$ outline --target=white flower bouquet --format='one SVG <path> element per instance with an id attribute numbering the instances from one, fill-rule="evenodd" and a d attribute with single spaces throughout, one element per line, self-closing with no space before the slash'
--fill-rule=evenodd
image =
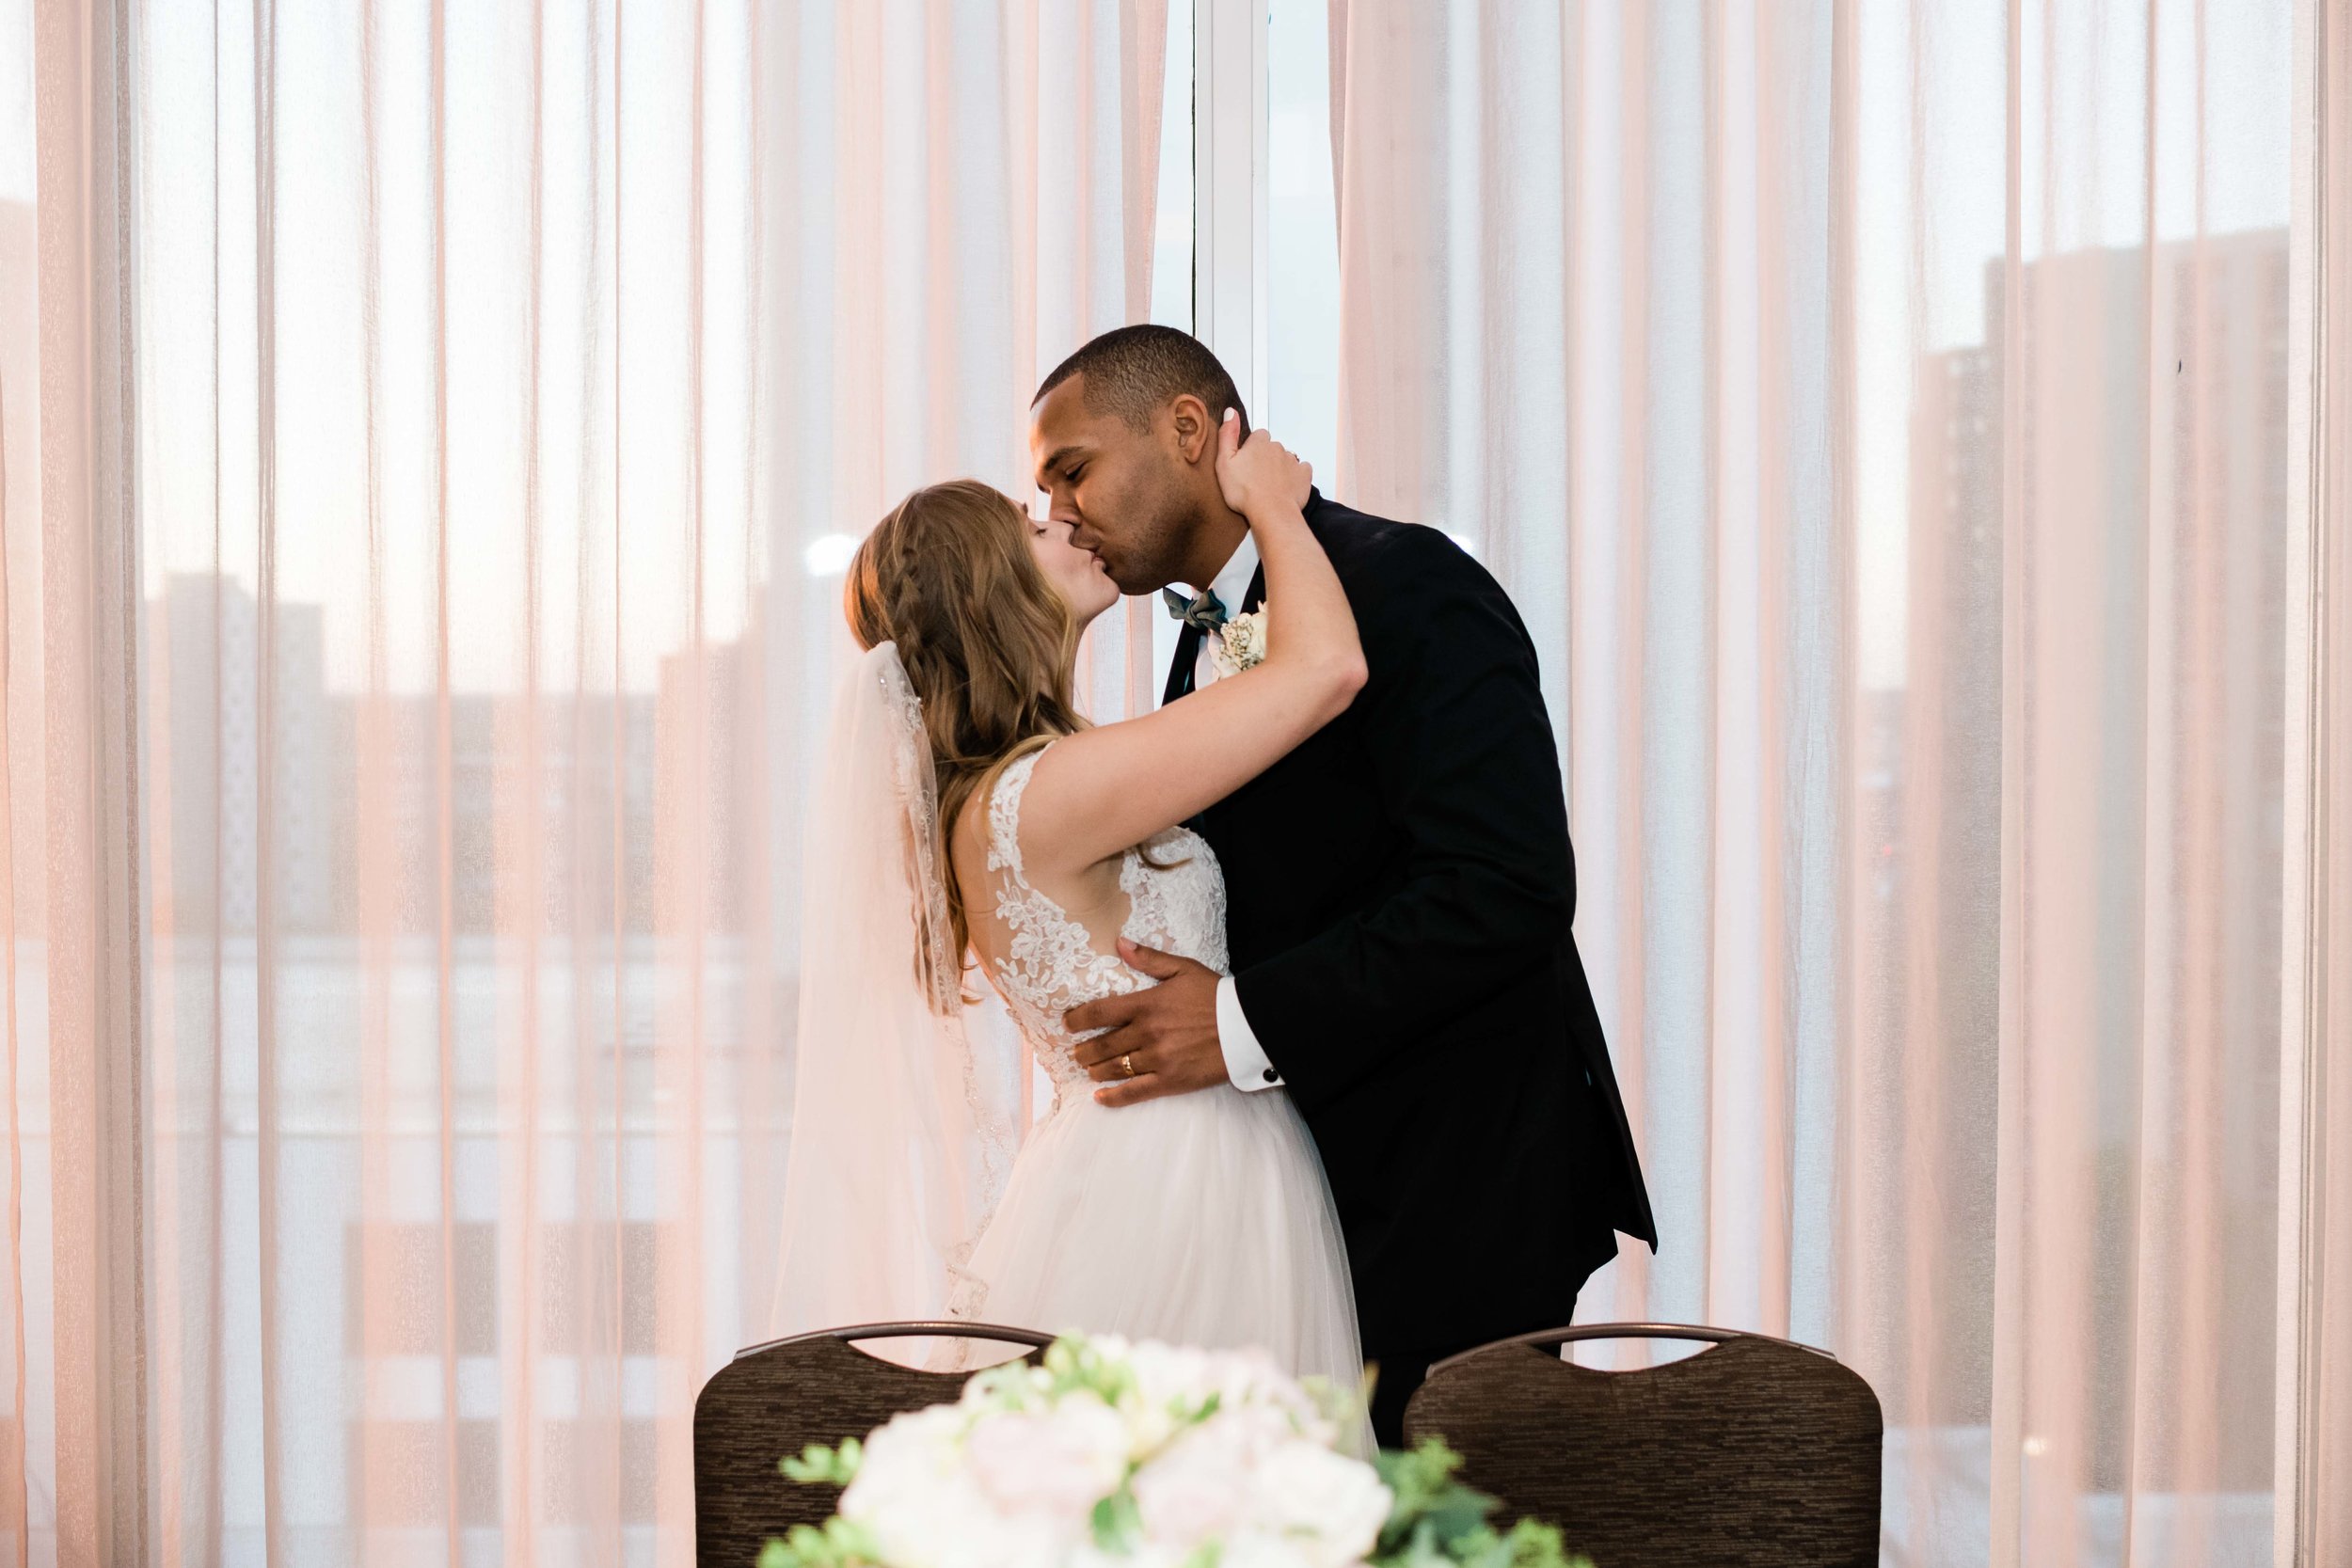
<path id="1" fill-rule="evenodd" d="M 1486 1520 L 1493 1503 L 1451 1480 L 1458 1460 L 1438 1443 L 1367 1464 L 1338 1450 L 1358 1411 L 1327 1391 L 1292 1381 L 1262 1354 L 1203 1352 L 1103 1337 L 1061 1338 L 1036 1366 L 1017 1361 L 976 1373 L 957 1402 L 898 1416 L 867 1437 L 783 1461 L 792 1480 L 845 1486 L 834 1517 L 767 1544 L 759 1568 L 1570 1568 L 1556 1530 L 1528 1520 L 1500 1532 Z"/>

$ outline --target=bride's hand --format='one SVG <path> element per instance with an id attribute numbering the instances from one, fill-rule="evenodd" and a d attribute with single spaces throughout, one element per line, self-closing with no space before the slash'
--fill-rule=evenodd
<path id="1" fill-rule="evenodd" d="M 1228 409 L 1218 434 L 1216 474 L 1226 505 L 1252 519 L 1271 509 L 1302 510 L 1306 502 L 1312 478 L 1311 465 L 1296 457 L 1262 428 L 1241 440 L 1238 415 Z"/>

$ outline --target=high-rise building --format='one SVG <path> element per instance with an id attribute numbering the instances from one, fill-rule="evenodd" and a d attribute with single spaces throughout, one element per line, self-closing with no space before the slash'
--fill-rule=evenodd
<path id="1" fill-rule="evenodd" d="M 2140 1086 L 2179 1061 L 2228 1063 L 2205 1113 L 2218 1117 L 2219 1255 L 2189 1272 L 2226 1296 L 2271 1290 L 2276 1192 L 2276 903 L 2280 874 L 2280 708 L 2263 694 L 2280 690 L 2287 475 L 2287 233 L 2268 230 L 2044 257 L 2021 268 L 2022 302 L 2012 302 L 2003 262 L 1987 267 L 1986 341 L 1921 356 L 1912 399 L 1906 686 L 1899 753 L 1899 903 L 1901 1072 L 1915 1113 L 1906 1162 L 1939 1175 L 1931 1289 L 1973 1291 L 1984 1299 L 1946 1304 L 1947 1337 L 1903 1419 L 1956 1425 L 1988 1420 L 1995 1099 L 1999 1086 L 2006 663 L 2019 632 L 2048 625 L 2071 594 L 2096 592 L 2107 675 L 2087 698 L 2105 754 L 2164 777 L 2147 810 L 2103 811 L 2066 875 L 2136 888 L 2170 909 L 2270 910 L 2268 918 L 2217 926 L 2194 944 L 2161 946 L 2137 916 L 2089 933 L 2094 974 L 2045 978 L 2087 991 L 2085 1038 L 2036 1041 L 2040 1052 L 2078 1049 L 2097 1093 L 2100 1275 L 2158 1266 L 2130 1249 L 2155 1246 L 2168 1230 L 2162 1213 L 2135 1220 L 2124 1149 L 2149 1150 Z M 2265 1433 L 2269 1347 L 2249 1335 L 2221 1418 L 2232 1430 Z M 2072 420 L 2067 449 L 2045 447 L 2038 410 L 2058 399 L 2102 411 L 2105 434 Z M 2266 1484 L 2268 1451 L 2250 1442 L 2222 1486 Z M 2268 1323 L 2264 1302 L 2211 1303 L 2217 1321 Z M 2180 1009 L 2144 1009 L 2156 965 L 2175 981 Z M 2223 737 L 2201 755 L 2151 750 L 2173 733 Z M 2026 363 L 2007 365 L 2007 325 L 2023 304 Z M 2092 1455 L 2098 1484 L 2120 1485 L 2125 1455 Z M 2004 552 L 2021 536 L 2031 552 L 2012 587 Z M 2117 1376 L 2094 1369 L 2101 1400 L 2127 1396 Z M 2068 581 L 2066 559 L 2095 562 L 2092 582 Z"/>
<path id="2" fill-rule="evenodd" d="M 757 716 L 744 707 L 757 693 L 756 644 L 746 640 L 672 655 L 660 661 L 655 721 L 656 796 L 661 804 L 652 831 L 660 838 L 656 861 L 663 869 L 663 897 L 672 901 L 673 919 L 688 919 L 691 898 L 707 929 L 740 930 L 745 911 L 761 891 L 749 879 L 758 866 L 743 857 L 757 845 L 750 835 L 761 823 L 755 801 L 746 799 L 755 776 L 745 769 L 759 756 Z"/>
<path id="3" fill-rule="evenodd" d="M 445 892 L 453 934 L 516 933 L 535 916 L 541 935 L 580 932 L 595 938 L 652 928 L 655 843 L 654 696 L 542 692 L 533 703 L 516 693 L 451 693 L 445 701 L 433 693 L 334 694 L 331 747 L 340 785 L 333 795 L 333 904 L 338 929 L 424 934 L 439 929 Z M 616 847 L 623 861 L 617 883 L 612 864 Z"/>
<path id="4" fill-rule="evenodd" d="M 261 918 L 263 865 L 268 863 L 273 927 L 288 933 L 325 931 L 330 924 L 332 724 L 325 689 L 322 610 L 316 604 L 279 604 L 266 629 L 273 654 L 271 681 L 262 680 L 263 624 L 254 595 L 233 578 L 179 573 L 149 607 L 149 808 L 159 840 L 168 834 L 169 859 L 151 871 L 170 880 L 164 904 L 177 931 L 252 935 Z"/>

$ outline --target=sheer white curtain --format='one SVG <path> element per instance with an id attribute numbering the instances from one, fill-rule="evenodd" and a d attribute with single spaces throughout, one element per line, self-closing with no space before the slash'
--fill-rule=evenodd
<path id="1" fill-rule="evenodd" d="M 30 1562 L 684 1562 L 691 1558 L 689 1416 L 701 1379 L 766 1326 L 788 1109 L 800 797 L 835 660 L 845 546 L 913 483 L 973 473 L 1026 497 L 1025 404 L 1039 372 L 1081 340 L 1147 309 L 1166 0 L 1012 0 L 977 5 L 752 0 L 537 0 L 516 5 L 20 0 L 8 6 L 0 177 L 0 418 L 5 418 L 5 800 L 8 1243 L 0 1255 L 0 1555 Z M 1134 685 L 1118 626 L 1089 653 L 1098 709 L 1116 712 Z"/>
<path id="2" fill-rule="evenodd" d="M 2282 1036 L 2282 837 L 2290 539 L 2290 355 L 2296 7 L 1934 3 L 1391 7 L 1343 0 L 1332 24 L 1342 292 L 1339 495 L 1377 513 L 1444 523 L 1511 586 L 1539 641 L 1565 754 L 1580 866 L 1579 928 L 1644 1151 L 1664 1244 L 1594 1281 L 1581 1315 L 1744 1325 L 1832 1347 L 1870 1377 L 1888 1412 L 1886 1553 L 1899 1563 L 2266 1563 L 2288 1509 L 2275 1455 Z"/>

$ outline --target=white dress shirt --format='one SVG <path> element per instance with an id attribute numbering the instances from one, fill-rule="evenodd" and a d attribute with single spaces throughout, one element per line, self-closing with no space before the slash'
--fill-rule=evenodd
<path id="1" fill-rule="evenodd" d="M 1230 975 L 1220 979 L 1216 990 L 1216 1018 L 1220 1047 L 1232 1084 L 1244 1091 L 1256 1091 L 1281 1085 L 1283 1081 L 1258 1041 L 1240 1005 L 1234 981 Z M 1209 586 L 1231 618 L 1244 612 L 1247 596 L 1260 566 L 1260 554 L 1253 534 L 1246 534 L 1237 548 Z M 1213 684 L 1220 676 L 1206 636 L 1202 640 L 1195 662 L 1195 689 Z"/>

